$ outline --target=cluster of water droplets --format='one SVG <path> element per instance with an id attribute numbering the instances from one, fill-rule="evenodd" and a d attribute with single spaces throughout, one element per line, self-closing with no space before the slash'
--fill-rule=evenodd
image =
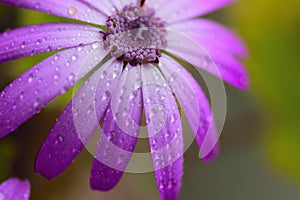
<path id="1" fill-rule="evenodd" d="M 110 51 L 112 56 L 116 57 L 120 60 L 127 62 L 134 66 L 140 64 L 146 63 L 157 62 L 159 57 L 161 56 L 160 49 L 163 49 L 167 43 L 165 38 L 166 34 L 165 26 L 165 22 L 159 18 L 155 17 L 155 13 L 154 9 L 147 7 L 140 7 L 134 4 L 126 5 L 122 10 L 118 11 L 113 15 L 109 17 L 106 24 L 107 32 L 104 37 L 104 42 L 106 49 Z"/>
<path id="2" fill-rule="evenodd" d="M 25 191 L 21 193 L 22 192 L 16 190 L 21 190 L 17 187 L 21 187 L 21 183 L 14 183 L 17 185 L 12 185 L 12 183 L 8 184 L 9 183 L 5 182 L 1 184 L 2 189 L 8 188 L 7 189 L 7 191 L 0 191 L 0 200 L 14 199 L 23 200 L 28 200 L 29 198 L 29 191 Z M 11 188 L 14 187 L 13 189 Z"/>

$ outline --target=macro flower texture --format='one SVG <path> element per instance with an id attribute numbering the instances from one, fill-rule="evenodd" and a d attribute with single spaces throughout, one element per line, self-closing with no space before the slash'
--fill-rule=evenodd
<path id="1" fill-rule="evenodd" d="M 210 106 L 205 94 L 193 76 L 177 59 L 185 61 L 199 69 L 210 73 L 239 89 L 246 89 L 248 85 L 248 75 L 241 61 L 247 57 L 247 51 L 244 43 L 239 37 L 221 25 L 210 20 L 198 17 L 231 4 L 231 0 L 65 0 L 0 0 L 0 2 L 12 6 L 38 11 L 57 16 L 73 19 L 73 22 L 62 22 L 33 25 L 5 32 L 0 35 L 0 63 L 6 62 L 41 53 L 55 51 L 53 55 L 38 63 L 7 86 L 0 94 L 0 138 L 12 132 L 56 97 L 66 92 L 80 80 L 85 80 L 81 87 L 56 122 L 42 145 L 35 160 L 35 171 L 50 180 L 60 175 L 83 149 L 102 123 L 102 128 L 90 176 L 91 189 L 106 191 L 112 189 L 119 181 L 133 154 L 144 114 L 148 132 L 149 142 L 158 190 L 162 200 L 178 200 L 183 172 L 183 161 L 184 145 L 181 121 L 181 109 L 185 113 L 199 147 L 205 162 L 212 160 L 218 154 L 217 130 Z"/>
<path id="2" fill-rule="evenodd" d="M 30 195 L 30 184 L 28 180 L 26 180 L 22 181 L 17 178 L 10 178 L 10 179 L 3 181 L 5 182 L 0 183 L 0 200 L 28 200 Z"/>

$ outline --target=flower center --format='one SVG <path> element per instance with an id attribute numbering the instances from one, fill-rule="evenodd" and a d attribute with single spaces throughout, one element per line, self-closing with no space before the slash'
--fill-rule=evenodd
<path id="1" fill-rule="evenodd" d="M 163 49 L 166 45 L 166 38 L 165 40 L 166 33 L 165 26 L 165 22 L 159 18 L 155 17 L 155 13 L 154 9 L 145 6 L 141 6 L 136 4 L 130 4 L 125 6 L 122 10 L 118 11 L 113 15 L 108 17 L 106 25 L 107 31 L 103 39 L 104 41 L 105 48 L 111 52 L 111 55 L 124 62 L 125 63 L 130 63 L 133 67 L 139 64 L 152 63 L 157 63 L 161 54 L 160 49 Z"/>

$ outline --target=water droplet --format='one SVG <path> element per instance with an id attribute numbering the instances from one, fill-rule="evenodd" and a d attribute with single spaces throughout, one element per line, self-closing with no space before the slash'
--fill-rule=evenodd
<path id="1" fill-rule="evenodd" d="M 71 57 L 72 61 L 75 61 L 79 58 L 75 55 L 74 55 Z"/>
<path id="2" fill-rule="evenodd" d="M 53 78 L 55 79 L 53 80 L 58 80 L 59 76 L 59 74 L 54 74 Z"/>
<path id="3" fill-rule="evenodd" d="M 148 105 L 151 101 L 151 99 L 149 98 L 148 99 L 147 97 L 146 102 Z"/>
<path id="4" fill-rule="evenodd" d="M 37 98 L 34 103 L 33 106 L 35 108 L 36 108 L 40 107 L 41 101 L 41 99 L 39 98 Z"/>
<path id="5" fill-rule="evenodd" d="M 176 179 L 170 179 L 168 183 L 168 188 L 169 190 L 174 188 L 175 187 L 177 182 Z"/>
<path id="6" fill-rule="evenodd" d="M 36 3 L 34 7 L 36 8 L 34 9 L 40 9 L 40 4 L 38 3 Z"/>
<path id="7" fill-rule="evenodd" d="M 103 154 L 105 156 L 107 156 L 110 152 L 108 148 L 105 148 Z"/>
<path id="8" fill-rule="evenodd" d="M 26 42 L 25 41 L 21 44 L 21 48 L 24 49 L 26 46 Z"/>
<path id="9" fill-rule="evenodd" d="M 61 142 L 63 141 L 63 138 L 60 134 L 58 137 L 58 141 Z"/>
<path id="10" fill-rule="evenodd" d="M 80 52 L 84 49 L 82 47 L 78 47 L 77 50 L 79 52 Z"/>
<path id="11" fill-rule="evenodd" d="M 175 81 L 177 77 L 177 75 L 178 74 L 174 73 L 170 76 L 169 82 L 170 80 L 171 83 Z"/>
<path id="12" fill-rule="evenodd" d="M 24 94 L 23 90 L 20 94 L 19 98 L 21 99 L 19 100 L 23 100 L 24 98 Z"/>
<path id="13" fill-rule="evenodd" d="M 73 16 L 77 14 L 78 11 L 76 7 L 72 6 L 68 8 L 68 14 Z"/>
<path id="14" fill-rule="evenodd" d="M 174 113 L 171 117 L 170 122 L 172 123 L 176 122 L 176 121 L 178 117 L 176 113 Z"/>
<path id="15" fill-rule="evenodd" d="M 130 97 L 130 101 L 131 100 L 137 97 L 137 92 L 135 91 L 131 93 L 129 99 Z"/>
<path id="16" fill-rule="evenodd" d="M 159 189 L 162 190 L 166 187 L 167 183 L 168 182 L 164 181 L 160 184 Z"/>
<path id="17" fill-rule="evenodd" d="M 105 100 L 107 100 L 109 97 L 110 99 L 111 93 L 110 91 L 106 91 L 103 95 L 102 99 Z"/>
<path id="18" fill-rule="evenodd" d="M 212 121 L 212 117 L 211 116 L 207 116 L 206 120 L 207 122 L 211 122 Z"/>
<path id="19" fill-rule="evenodd" d="M 124 138 L 119 138 L 119 143 L 121 144 L 125 142 Z"/>
<path id="20" fill-rule="evenodd" d="M 117 164 L 118 163 L 119 164 L 123 163 L 126 159 L 126 156 L 124 155 L 120 155 L 118 158 Z"/>
<path id="21" fill-rule="evenodd" d="M 69 73 L 68 80 L 69 82 L 73 82 L 75 78 L 75 76 L 72 72 L 70 75 Z"/>
<path id="22" fill-rule="evenodd" d="M 137 79 L 135 83 L 135 87 L 134 85 L 135 89 L 136 89 L 141 87 L 142 85 L 143 84 L 141 79 Z"/>
<path id="23" fill-rule="evenodd" d="M 93 49 L 97 49 L 99 46 L 99 42 L 96 42 L 92 44 L 92 47 Z"/>
<path id="24" fill-rule="evenodd" d="M 112 132 L 108 133 L 107 137 L 109 141 L 110 140 L 111 140 L 115 137 L 116 133 L 114 131 L 110 131 Z"/>
<path id="25" fill-rule="evenodd" d="M 38 46 L 41 44 L 42 40 L 40 39 L 38 39 L 36 43 L 37 47 Z"/>
<path id="26" fill-rule="evenodd" d="M 119 75 L 115 72 L 113 72 L 112 77 L 114 79 Z"/>
<path id="27" fill-rule="evenodd" d="M 23 198 L 26 199 L 30 198 L 29 197 L 29 193 L 25 193 L 24 195 L 23 193 Z M 0 200 L 1 200 L 1 199 L 0 198 Z"/>
<path id="28" fill-rule="evenodd" d="M 31 73 L 28 78 L 28 81 L 30 84 L 33 80 L 35 76 L 35 75 Z"/>
<path id="29" fill-rule="evenodd" d="M 35 32 L 36 28 L 36 26 L 35 28 L 34 26 L 30 28 L 31 33 L 32 32 Z"/>
<path id="30" fill-rule="evenodd" d="M 93 106 L 91 104 L 88 108 L 87 112 L 89 113 L 87 114 L 91 114 L 94 110 Z"/>

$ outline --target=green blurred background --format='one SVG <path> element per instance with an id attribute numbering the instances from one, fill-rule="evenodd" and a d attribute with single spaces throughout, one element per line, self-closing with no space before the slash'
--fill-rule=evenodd
<path id="1" fill-rule="evenodd" d="M 295 200 L 300 199 L 300 107 L 299 80 L 300 70 L 300 1 L 292 0 L 279 1 L 265 0 L 241 0 L 236 4 L 208 16 L 227 25 L 242 36 L 248 44 L 251 56 L 246 63 L 251 75 L 251 88 L 248 92 L 238 91 L 227 85 L 228 109 L 226 123 L 221 136 L 221 150 L 220 155 L 213 163 L 206 165 L 199 160 L 197 146 L 194 142 L 185 155 L 184 177 L 180 200 L 195 200 L 202 199 L 217 200 L 221 199 L 226 200 Z M 67 171 L 53 181 L 49 182 L 39 175 L 34 173 L 33 166 L 35 155 L 51 127 L 71 96 L 70 92 L 58 98 L 22 126 L 14 133 L 0 141 L 0 181 L 10 176 L 17 176 L 30 179 L 32 184 L 32 200 L 70 200 L 79 200 L 83 199 L 94 200 L 133 200 L 137 199 L 152 200 L 159 200 L 153 173 L 143 174 L 126 174 L 115 189 L 107 193 L 91 191 L 89 187 L 89 173 L 92 163 L 92 157 L 86 150 L 79 156 Z M 1 32 L 9 28 L 49 21 L 62 21 L 62 19 L 41 14 L 0 5 L 0 26 Z M 0 89 L 4 88 L 7 84 L 35 63 L 49 55 L 44 54 L 35 57 L 22 59 L 2 65 L 0 69 Z"/>

